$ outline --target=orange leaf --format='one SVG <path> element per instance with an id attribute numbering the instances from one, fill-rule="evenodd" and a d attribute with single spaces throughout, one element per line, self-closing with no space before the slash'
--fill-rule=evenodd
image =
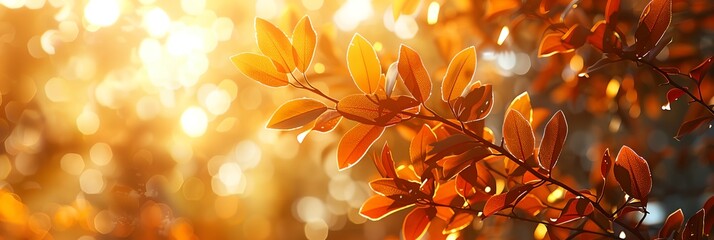
<path id="1" fill-rule="evenodd" d="M 429 75 L 418 53 L 406 45 L 401 45 L 399 53 L 398 66 L 399 74 L 402 78 L 407 88 L 414 97 L 414 98 L 423 103 L 430 97 L 432 85 Z"/>
<path id="2" fill-rule="evenodd" d="M 587 200 L 579 197 L 576 197 L 569 200 L 566 204 L 557 220 L 554 222 L 557 224 L 561 224 L 569 222 L 583 217 L 588 215 L 592 213 L 594 209 L 593 205 Z"/>
<path id="3" fill-rule="evenodd" d="M 432 155 L 429 160 L 440 160 L 445 157 L 451 155 L 457 155 L 465 152 L 470 149 L 477 147 L 480 144 L 472 138 L 463 134 L 454 134 L 442 140 L 435 142 L 431 151 L 428 155 Z"/>
<path id="4" fill-rule="evenodd" d="M 606 179 L 612 165 L 612 160 L 610 154 L 609 149 L 606 149 L 602 159 L 601 162 L 601 175 L 603 179 Z"/>
<path id="5" fill-rule="evenodd" d="M 607 53 L 616 52 L 621 52 L 623 44 L 622 40 L 615 30 L 615 26 L 608 23 L 604 20 L 601 20 L 594 25 L 590 30 L 591 34 L 587 37 L 587 41 L 591 44 L 596 48 L 603 52 Z M 610 57 L 609 59 L 615 57 Z"/>
<path id="6" fill-rule="evenodd" d="M 611 24 L 616 25 L 617 19 L 616 19 L 618 12 L 619 14 L 620 6 L 620 0 L 608 0 L 607 5 L 606 3 L 605 20 L 609 23 L 613 23 Z"/>
<path id="7" fill-rule="evenodd" d="M 414 202 L 399 199 L 395 199 L 378 195 L 374 195 L 366 200 L 361 207 L 359 211 L 361 215 L 370 220 L 375 221 L 379 220 L 393 213 L 411 206 L 414 205 Z"/>
<path id="8" fill-rule="evenodd" d="M 687 222 L 682 232 L 682 239 L 693 239 L 691 240 L 698 239 L 706 239 L 704 236 L 705 231 L 709 231 L 709 229 L 705 230 L 704 225 L 705 210 L 701 209 L 695 213 L 695 215 L 690 218 Z"/>
<path id="9" fill-rule="evenodd" d="M 503 130 L 503 135 L 506 146 L 511 153 L 520 160 L 524 161 L 533 155 L 535 138 L 531 125 L 520 113 L 512 109 L 509 109 L 504 121 Z"/>
<path id="10" fill-rule="evenodd" d="M 419 190 L 420 184 L 418 183 L 396 178 L 382 178 L 370 182 L 369 185 L 372 190 L 377 193 L 383 196 L 389 197 L 394 196 L 401 196 L 403 197 L 412 195 Z"/>
<path id="11" fill-rule="evenodd" d="M 466 168 L 459 173 L 456 178 L 456 190 L 461 196 L 467 199 L 470 203 L 474 203 L 478 201 L 487 200 L 496 190 L 496 182 L 491 173 L 484 167 L 480 164 L 474 163 L 472 165 Z"/>
<path id="12" fill-rule="evenodd" d="M 295 67 L 295 59 L 296 51 L 285 34 L 281 30 L 271 23 L 261 18 L 256 18 L 255 23 L 256 37 L 258 46 L 262 53 L 271 59 L 279 72 L 290 73 Z"/>
<path id="13" fill-rule="evenodd" d="M 698 84 L 701 84 L 702 81 L 707 72 L 708 73 L 712 63 L 714 59 L 714 57 L 708 57 L 710 58 L 706 59 L 701 63 L 697 66 L 691 69 L 689 75 L 691 78 L 697 80 Z"/>
<path id="14" fill-rule="evenodd" d="M 571 52 L 575 50 L 573 47 L 568 44 L 564 44 L 561 39 L 564 36 L 560 33 L 551 33 L 544 36 L 539 47 L 538 53 L 538 57 L 548 57 L 558 53 L 564 53 Z"/>
<path id="15" fill-rule="evenodd" d="M 295 50 L 297 55 L 294 57 L 297 59 L 296 63 L 296 67 L 302 72 L 306 72 L 309 67 L 314 55 L 317 39 L 316 33 L 308 16 L 304 16 L 297 24 L 293 32 L 292 40 L 292 44 Z"/>
<path id="16" fill-rule="evenodd" d="M 314 120 L 324 112 L 327 110 L 327 107 L 322 103 L 313 99 L 305 98 L 300 99 L 296 99 L 285 103 L 276 110 L 269 121 L 267 125 L 268 128 L 288 130 L 294 129 L 302 126 Z"/>
<path id="17" fill-rule="evenodd" d="M 672 0 L 651 0 L 644 9 L 640 17 L 639 24 L 636 30 L 635 36 L 636 42 L 634 46 L 635 51 L 639 56 L 643 56 L 655 47 L 662 38 L 671 21 L 672 13 Z"/>
<path id="18" fill-rule="evenodd" d="M 412 140 L 410 144 L 410 159 L 413 166 L 417 175 L 422 175 L 425 167 L 425 162 L 427 158 L 429 152 L 432 147 L 431 145 L 436 141 L 436 136 L 428 125 L 424 124 L 417 134 Z"/>
<path id="19" fill-rule="evenodd" d="M 394 0 L 393 3 L 393 15 L 395 22 L 399 17 L 401 15 L 410 15 L 416 12 L 421 2 L 421 0 Z"/>
<path id="20" fill-rule="evenodd" d="M 685 135 L 690 133 L 698 128 L 703 125 L 705 125 L 713 120 L 714 120 L 714 116 L 704 107 L 698 104 L 690 104 L 686 114 L 683 121 L 678 130 L 677 134 L 675 138 L 680 139 Z"/>
<path id="21" fill-rule="evenodd" d="M 355 94 L 345 97 L 338 102 L 336 108 L 338 112 L 348 119 L 371 125 L 386 126 L 393 125 L 412 117 L 402 112 L 407 112 L 414 113 L 418 112 L 418 108 L 419 102 L 410 97 L 404 96 L 400 96 L 393 98 L 384 98 L 374 95 Z"/>
<path id="22" fill-rule="evenodd" d="M 524 118 L 530 122 L 534 121 L 533 120 L 533 110 L 531 105 L 531 101 L 528 93 L 527 92 L 523 92 L 513 99 L 511 103 L 509 105 L 508 109 L 512 109 L 518 111 Z"/>
<path id="23" fill-rule="evenodd" d="M 454 155 L 446 157 L 436 162 L 443 167 L 443 173 L 445 178 L 450 179 L 472 163 L 480 160 L 492 154 L 488 148 L 480 147 L 476 147 L 470 149 L 465 152 L 458 155 Z"/>
<path id="24" fill-rule="evenodd" d="M 376 153 L 374 157 L 374 162 L 377 169 L 381 176 L 385 178 L 398 178 L 392 156 L 392 154 L 387 142 L 385 143 L 382 150 L 381 157 L 376 156 Z"/>
<path id="25" fill-rule="evenodd" d="M 482 120 L 491 112 L 494 100 L 492 89 L 492 85 L 488 84 L 482 85 L 478 81 L 470 90 L 465 97 L 460 97 L 452 104 L 457 112 L 457 119 L 465 123 Z"/>
<path id="26" fill-rule="evenodd" d="M 446 235 L 451 233 L 460 231 L 468 226 L 472 223 L 474 219 L 474 215 L 470 213 L 466 212 L 457 212 L 452 216 L 448 222 L 447 226 L 442 230 L 442 234 Z"/>
<path id="27" fill-rule="evenodd" d="M 338 156 L 338 165 L 340 171 L 351 167 L 358 162 L 362 158 L 373 143 L 381 136 L 384 131 L 384 127 L 361 124 L 357 124 L 357 125 L 345 133 L 339 143 L 337 152 Z"/>
<path id="28" fill-rule="evenodd" d="M 509 11 L 514 10 L 520 7 L 520 1 L 514 0 L 487 0 L 486 3 L 486 10 L 485 15 L 484 15 L 486 19 L 490 19 L 492 17 L 501 13 L 505 13 Z"/>
<path id="29" fill-rule="evenodd" d="M 359 89 L 363 92 L 368 94 L 376 92 L 381 77 L 382 71 L 380 63 L 375 51 L 370 43 L 363 37 L 357 33 L 353 37 L 347 51 L 347 59 L 348 69 L 354 81 Z"/>
<path id="30" fill-rule="evenodd" d="M 567 136 L 568 130 L 567 122 L 562 111 L 558 111 L 549 121 L 546 126 L 541 142 L 539 153 L 539 160 L 541 165 L 550 171 L 556 164 Z"/>
<path id="31" fill-rule="evenodd" d="M 542 210 L 546 209 L 546 207 L 542 202 L 541 200 L 536 197 L 532 194 L 527 194 L 516 206 L 516 208 L 524 211 L 534 217 L 538 215 Z"/>
<path id="32" fill-rule="evenodd" d="M 342 117 L 340 113 L 335 110 L 328 110 L 323 113 L 316 119 L 315 124 L 312 129 L 313 130 L 320 132 L 329 132 L 335 129 L 335 128 L 339 123 L 342 119 Z"/>
<path id="33" fill-rule="evenodd" d="M 402 232 L 404 239 L 409 240 L 413 240 L 421 238 L 424 234 L 430 224 L 431 220 L 436 214 L 436 210 L 433 208 L 414 208 L 405 218 L 402 228 Z"/>
<path id="34" fill-rule="evenodd" d="M 616 180 L 620 183 L 620 185 L 624 192 L 631 196 L 644 202 L 646 202 L 647 198 L 652 186 L 652 182 L 650 170 L 647 161 L 637 154 L 628 146 L 623 146 L 617 156 L 615 162 L 615 167 L 614 171 Z"/>
<path id="35" fill-rule="evenodd" d="M 453 59 L 452 59 L 448 66 L 442 82 L 442 101 L 449 102 L 461 96 L 462 93 L 473 77 L 476 66 L 476 54 L 474 46 L 461 50 Z"/>
<path id="36" fill-rule="evenodd" d="M 533 185 L 528 184 L 524 184 L 511 189 L 507 192 L 492 196 L 488 200 L 484 206 L 483 212 L 483 216 L 486 217 L 490 216 L 499 211 L 513 206 L 513 204 L 517 204 L 528 192 L 533 189 Z"/>
<path id="37" fill-rule="evenodd" d="M 666 239 L 674 233 L 679 230 L 682 225 L 684 220 L 684 216 L 682 211 L 683 210 L 679 209 L 678 210 L 670 214 L 666 219 L 658 234 L 658 238 Z"/>
<path id="38" fill-rule="evenodd" d="M 241 54 L 235 55 L 230 58 L 232 62 L 242 73 L 248 77 L 265 85 L 274 87 L 288 86 L 288 79 L 286 74 L 278 72 L 272 62 L 269 58 L 261 55 L 250 53 L 243 53 Z"/>
<path id="39" fill-rule="evenodd" d="M 575 24 L 562 36 L 561 41 L 567 46 L 573 48 L 577 48 L 582 46 L 586 41 L 590 33 L 589 29 L 585 28 L 578 24 Z"/>

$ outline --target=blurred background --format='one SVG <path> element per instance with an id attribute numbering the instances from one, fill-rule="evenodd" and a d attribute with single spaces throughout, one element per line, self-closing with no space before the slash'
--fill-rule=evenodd
<path id="1" fill-rule="evenodd" d="M 599 52 L 589 48 L 545 58 L 537 58 L 537 48 L 548 18 L 513 17 L 520 1 L 505 9 L 489 1 L 423 0 L 413 12 L 394 19 L 391 1 L 351 0 L 262 0 L 240 1 L 198 0 L 0 0 L 0 207 L 0 239 L 326 239 L 398 239 L 404 212 L 373 223 L 358 215 L 359 206 L 372 194 L 366 182 L 378 177 L 369 157 L 350 170 L 337 172 L 336 146 L 342 134 L 354 124 L 346 120 L 332 133 L 281 132 L 264 128 L 274 109 L 287 100 L 304 96 L 319 97 L 287 88 L 268 88 L 246 78 L 235 69 L 227 58 L 242 52 L 257 52 L 253 23 L 255 16 L 267 19 L 289 34 L 299 18 L 309 14 L 318 33 L 318 50 L 309 75 L 317 87 L 337 98 L 356 92 L 344 64 L 346 47 L 356 31 L 371 41 L 385 67 L 396 59 L 401 42 L 420 52 L 437 88 L 450 57 L 465 47 L 476 45 L 478 54 L 477 80 L 494 85 L 496 103 L 487 124 L 499 138 L 504 109 L 512 98 L 527 90 L 531 95 L 539 123 L 559 109 L 564 109 L 570 126 L 567 147 L 560 160 L 564 175 L 587 189 L 590 178 L 599 178 L 589 170 L 596 167 L 605 148 L 616 150 L 626 143 L 650 162 L 655 180 L 646 223 L 655 226 L 679 207 L 690 217 L 712 193 L 714 183 L 711 164 L 714 159 L 714 130 L 700 130 L 680 141 L 673 139 L 688 105 L 682 100 L 667 107 L 661 78 L 633 64 L 619 64 L 585 78 L 577 76 L 600 57 Z M 674 1 L 675 16 L 670 34 L 676 39 L 656 59 L 666 65 L 689 69 L 714 53 L 714 4 L 706 0 Z M 388 131 L 374 146 L 388 140 L 401 164 L 408 161 L 406 136 L 415 130 L 408 125 Z M 605 1 L 582 1 L 570 20 L 590 24 L 602 18 Z M 505 228 L 530 229 L 520 237 L 531 238 L 534 225 L 513 226 L 478 220 L 463 233 L 430 238 L 489 238 L 479 230 L 490 224 Z M 647 2 L 623 0 L 623 28 L 633 33 L 640 11 Z M 714 96 L 709 76 L 703 90 L 706 96 Z M 439 98 L 432 97 L 431 105 L 440 106 Z M 535 128 L 541 134 L 542 123 Z"/>

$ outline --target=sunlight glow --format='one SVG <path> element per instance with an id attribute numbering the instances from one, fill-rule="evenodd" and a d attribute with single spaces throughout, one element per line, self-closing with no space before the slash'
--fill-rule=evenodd
<path id="1" fill-rule="evenodd" d="M 181 124 L 182 128 L 186 134 L 192 137 L 198 137 L 202 136 L 205 132 L 208 124 L 208 119 L 205 112 L 201 108 L 195 107 L 190 107 L 184 111 L 181 117 Z"/>
<path id="2" fill-rule="evenodd" d="M 498 45 L 502 45 L 507 38 L 509 34 L 509 28 L 507 26 L 503 26 L 499 35 L 497 43 Z"/>
<path id="3" fill-rule="evenodd" d="M 118 0 L 90 0 L 87 4 L 84 10 L 85 19 L 91 24 L 97 26 L 104 27 L 113 25 L 118 19 L 120 15 L 120 4 Z"/>
<path id="4" fill-rule="evenodd" d="M 427 22 L 429 25 L 433 25 L 437 23 L 438 21 L 439 13 L 440 9 L 440 5 L 437 1 L 433 1 L 429 4 L 427 14 Z"/>

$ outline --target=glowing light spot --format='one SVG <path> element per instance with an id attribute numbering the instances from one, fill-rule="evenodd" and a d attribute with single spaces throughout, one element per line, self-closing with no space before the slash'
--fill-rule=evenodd
<path id="1" fill-rule="evenodd" d="M 507 51 L 498 54 L 497 59 L 498 66 L 502 69 L 508 71 L 512 70 L 516 65 L 517 60 L 516 55 L 513 51 Z"/>
<path id="2" fill-rule="evenodd" d="M 158 115 L 161 110 L 161 106 L 160 102 L 152 97 L 144 96 L 136 103 L 136 112 L 138 117 L 143 120 L 148 120 L 152 119 Z"/>
<path id="3" fill-rule="evenodd" d="M 338 28 L 343 31 L 351 31 L 355 29 L 362 21 L 369 19 L 373 13 L 372 5 L 371 0 L 349 0 L 343 4 L 335 13 L 333 20 Z M 271 8 L 275 8 L 274 4 Z"/>
<path id="4" fill-rule="evenodd" d="M 394 31 L 397 36 L 401 39 L 410 39 L 414 38 L 418 31 L 419 27 L 414 17 L 410 16 L 406 16 L 402 15 L 396 20 L 394 27 Z"/>
<path id="5" fill-rule="evenodd" d="M 497 43 L 498 45 L 502 45 L 507 38 L 510 32 L 508 27 L 506 26 L 502 27 L 502 28 L 498 38 Z"/>
<path id="6" fill-rule="evenodd" d="M 375 41 L 375 43 L 373 43 L 373 47 L 375 50 L 375 51 L 379 52 L 383 50 L 383 44 L 381 42 Z"/>
<path id="7" fill-rule="evenodd" d="M 44 89 L 47 97 L 50 101 L 55 102 L 62 102 L 68 100 L 69 96 L 68 90 L 64 80 L 60 78 L 54 77 L 45 83 Z"/>
<path id="8" fill-rule="evenodd" d="M 84 161 L 81 155 L 74 153 L 68 153 L 64 155 L 63 156 L 60 161 L 61 169 L 66 172 L 70 174 L 75 175 L 77 176 L 81 174 L 84 169 L 85 165 Z"/>
<path id="9" fill-rule="evenodd" d="M 541 223 L 539 223 L 534 231 L 534 238 L 539 240 L 544 238 L 547 232 L 547 229 L 545 225 Z"/>
<path id="10" fill-rule="evenodd" d="M 204 0 L 181 0 L 181 4 L 182 10 L 188 14 L 193 15 L 197 15 L 204 11 L 205 9 L 206 1 Z"/>
<path id="11" fill-rule="evenodd" d="M 305 8 L 309 10 L 319 10 L 323 5 L 324 4 L 324 0 L 302 0 L 302 3 Z"/>
<path id="12" fill-rule="evenodd" d="M 283 8 L 282 7 L 282 6 L 277 4 L 279 3 L 274 0 L 257 0 L 256 5 L 256 16 L 261 18 L 268 19 L 272 18 L 278 15 L 278 10 Z"/>
<path id="13" fill-rule="evenodd" d="M 170 23 L 171 25 L 171 20 L 167 14 L 163 9 L 159 8 L 153 8 L 147 12 L 143 17 L 143 22 L 144 27 L 151 36 L 156 37 L 161 37 L 165 35 L 169 29 Z"/>
<path id="14" fill-rule="evenodd" d="M 317 74 L 321 74 L 325 72 L 325 65 L 321 63 L 315 63 L 313 67 L 313 69 Z"/>
<path id="15" fill-rule="evenodd" d="M 213 31 L 216 36 L 217 41 L 226 41 L 230 39 L 233 32 L 234 27 L 234 23 L 233 22 L 230 18 L 222 17 L 215 20 L 212 26 Z"/>
<path id="16" fill-rule="evenodd" d="M 90 110 L 85 107 L 84 111 L 77 117 L 76 122 L 77 127 L 80 132 L 85 135 L 91 135 L 97 132 L 100 125 L 100 120 L 98 116 L 94 112 Z"/>
<path id="17" fill-rule="evenodd" d="M 493 190 L 492 189 L 490 186 L 486 186 L 484 189 L 484 192 L 489 193 Z"/>
<path id="18" fill-rule="evenodd" d="M 321 200 L 315 197 L 303 197 L 296 202 L 295 209 L 296 214 L 297 212 L 297 217 L 304 222 L 322 221 L 327 216 L 327 212 L 324 204 Z"/>
<path id="19" fill-rule="evenodd" d="M 80 187 L 82 191 L 88 194 L 96 194 L 101 193 L 104 188 L 105 184 L 103 178 L 103 176 L 101 172 L 95 169 L 88 169 L 83 172 L 79 178 Z"/>
<path id="20" fill-rule="evenodd" d="M 90 24 L 101 27 L 111 26 L 117 21 L 120 15 L 120 4 L 118 0 L 90 0 L 84 8 L 84 12 L 85 18 Z"/>
<path id="21" fill-rule="evenodd" d="M 205 112 L 201 108 L 197 107 L 190 107 L 185 110 L 181 117 L 181 125 L 184 132 L 188 135 L 192 137 L 199 137 L 203 135 L 207 129 L 208 119 Z"/>
<path id="22" fill-rule="evenodd" d="M 557 189 L 552 192 L 548 195 L 547 200 L 549 203 L 553 203 L 561 199 L 565 196 L 565 192 L 563 188 L 558 187 Z"/>
<path id="23" fill-rule="evenodd" d="M 318 220 L 316 221 L 311 221 L 305 224 L 304 229 L 304 233 L 307 239 L 310 240 L 323 240 L 327 238 L 329 230 L 329 228 L 327 224 L 324 220 Z"/>
<path id="24" fill-rule="evenodd" d="M 584 65 L 584 59 L 579 55 L 574 55 L 571 59 L 569 63 L 569 67 L 575 72 L 577 72 L 581 71 Z"/>
<path id="25" fill-rule="evenodd" d="M 100 142 L 93 145 L 90 150 L 90 157 L 91 161 L 95 163 L 97 165 L 102 166 L 108 164 L 111 160 L 113 156 L 112 150 L 110 146 L 108 144 Z"/>
<path id="26" fill-rule="evenodd" d="M 436 24 L 438 21 L 439 13 L 440 9 L 440 5 L 437 1 L 433 1 L 429 4 L 427 12 L 427 23 L 430 25 Z"/>
<path id="27" fill-rule="evenodd" d="M 310 130 L 307 130 L 297 135 L 297 139 L 298 143 L 302 143 L 306 137 L 310 132 Z"/>
<path id="28" fill-rule="evenodd" d="M 230 163 L 225 163 L 219 168 L 218 176 L 223 183 L 229 188 L 234 187 L 239 185 L 243 174 L 242 170 L 237 163 L 232 162 Z"/>
<path id="29" fill-rule="evenodd" d="M 457 240 L 459 238 L 460 234 L 460 232 L 459 231 L 455 231 L 448 234 L 450 235 L 447 235 L 446 240 Z"/>
<path id="30" fill-rule="evenodd" d="M 620 127 L 621 123 L 621 119 L 616 117 L 610 121 L 609 128 L 610 131 L 613 132 L 613 133 L 618 131 Z"/>
<path id="31" fill-rule="evenodd" d="M 112 215 L 108 210 L 103 210 L 96 215 L 94 219 L 94 227 L 97 231 L 98 232 L 102 234 L 107 234 L 114 230 L 116 223 L 113 216 Z"/>
<path id="32" fill-rule="evenodd" d="M 619 235 L 617 236 L 621 239 L 626 239 L 626 235 L 624 231 L 621 231 Z"/>
<path id="33" fill-rule="evenodd" d="M 606 88 L 606 95 L 610 98 L 612 98 L 616 96 L 619 91 L 620 87 L 620 85 L 619 81 L 615 79 L 611 79 L 608 84 Z"/>
<path id="34" fill-rule="evenodd" d="M 232 100 L 230 95 L 226 92 L 220 89 L 215 89 L 209 93 L 206 97 L 205 102 L 206 109 L 211 113 L 215 115 L 220 115 L 226 112 L 229 108 Z"/>

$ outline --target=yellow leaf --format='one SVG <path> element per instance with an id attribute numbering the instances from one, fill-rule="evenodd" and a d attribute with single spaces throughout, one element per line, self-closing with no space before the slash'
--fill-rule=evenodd
<path id="1" fill-rule="evenodd" d="M 308 16 L 304 16 L 297 24 L 293 32 L 292 43 L 297 55 L 295 58 L 297 59 L 296 64 L 297 68 L 302 72 L 306 72 L 309 67 L 314 55 L 317 40 L 316 33 L 313 28 L 310 18 Z"/>
<path id="2" fill-rule="evenodd" d="M 452 59 L 447 68 L 447 70 L 442 83 L 442 98 L 446 103 L 459 97 L 462 93 L 473 77 L 476 66 L 476 55 L 475 48 L 472 46 L 461 51 Z"/>
<path id="3" fill-rule="evenodd" d="M 347 57 L 348 69 L 355 83 L 361 91 L 368 94 L 373 93 L 377 90 L 381 76 L 381 66 L 375 51 L 370 43 L 363 37 L 359 34 L 355 34 L 352 39 L 347 52 Z"/>
<path id="4" fill-rule="evenodd" d="M 302 99 L 296 99 L 285 103 L 276 110 L 267 125 L 268 128 L 288 130 L 298 128 L 309 123 L 319 117 L 322 113 L 326 111 L 327 107 L 322 103 L 313 99 L 304 98 Z"/>
<path id="5" fill-rule="evenodd" d="M 256 18 L 255 22 L 256 36 L 258 46 L 262 53 L 271 59 L 279 72 L 290 73 L 296 67 L 295 62 L 295 58 L 296 52 L 286 35 L 281 30 L 271 23 L 261 18 Z"/>
<path id="6" fill-rule="evenodd" d="M 530 122 L 534 121 L 533 120 L 533 112 L 529 95 L 527 92 L 523 92 L 515 98 L 513 99 L 508 108 L 508 109 L 512 109 L 518 111 L 524 118 Z"/>
<path id="7" fill-rule="evenodd" d="M 235 55 L 230 58 L 234 65 L 245 75 L 250 78 L 268 86 L 275 87 L 279 87 L 288 85 L 288 79 L 286 74 L 278 72 L 272 62 L 269 58 L 261 55 L 250 53 L 243 53 L 241 54 Z"/>

